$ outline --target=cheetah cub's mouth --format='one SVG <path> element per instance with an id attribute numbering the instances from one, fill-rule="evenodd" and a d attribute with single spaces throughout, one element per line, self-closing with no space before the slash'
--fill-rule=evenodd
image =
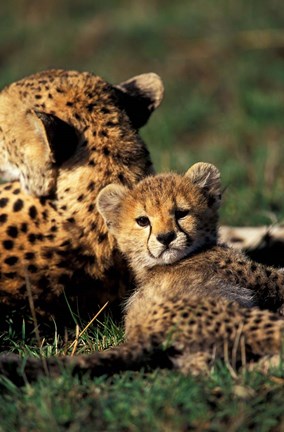
<path id="1" fill-rule="evenodd" d="M 180 260 L 185 257 L 191 253 L 193 248 L 191 247 L 184 247 L 178 248 L 177 246 L 169 245 L 171 246 L 164 247 L 162 251 L 159 252 L 157 251 L 161 248 L 152 248 L 148 247 L 149 254 L 155 261 L 155 265 L 161 265 L 172 264 Z M 154 255 L 157 253 L 158 252 L 158 255 Z"/>

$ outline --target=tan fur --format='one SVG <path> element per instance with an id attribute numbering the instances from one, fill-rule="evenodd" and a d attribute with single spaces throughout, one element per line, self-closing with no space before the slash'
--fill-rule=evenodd
<path id="1" fill-rule="evenodd" d="M 174 174 L 166 174 L 146 178 L 130 190 L 120 185 L 109 185 L 98 194 L 97 205 L 109 228 L 116 238 L 119 246 L 128 259 L 136 278 L 137 288 L 127 301 L 125 312 L 126 342 L 116 348 L 100 353 L 72 358 L 48 359 L 45 366 L 52 376 L 58 375 L 63 365 L 71 366 L 73 373 L 89 372 L 93 376 L 146 366 L 173 367 L 185 373 L 202 373 L 210 371 L 216 360 L 224 360 L 231 369 L 250 365 L 259 359 L 280 361 L 280 351 L 283 340 L 284 320 L 275 313 L 255 307 L 247 308 L 240 305 L 251 306 L 255 304 L 275 310 L 283 303 L 284 286 L 283 273 L 253 263 L 237 252 L 216 243 L 217 213 L 220 202 L 220 177 L 216 168 L 209 164 L 199 163 L 190 168 L 184 177 Z M 23 382 L 19 370 L 20 360 L 9 355 L 0 360 L 0 371 L 17 383 Z M 38 359 L 27 359 L 25 363 L 25 375 L 28 380 L 35 379 L 46 370 Z"/>
<path id="2" fill-rule="evenodd" d="M 86 307 L 90 315 L 108 300 L 112 301 L 122 298 L 130 284 L 130 275 L 123 260 L 96 209 L 95 200 L 100 189 L 111 182 L 132 185 L 154 170 L 148 152 L 137 132 L 161 101 L 163 89 L 160 79 L 154 74 L 141 75 L 115 87 L 96 76 L 86 72 L 53 70 L 37 74 L 10 85 L 0 95 L 0 172 L 8 179 L 19 179 L 21 184 L 16 181 L 0 185 L 0 226 L 1 268 L 0 281 L 1 303 L 9 311 L 13 308 L 27 305 L 27 279 L 30 284 L 36 309 L 39 313 L 52 314 L 57 318 L 64 317 L 62 304 L 66 305 L 64 289 L 69 301 L 78 299 L 80 314 Z"/>

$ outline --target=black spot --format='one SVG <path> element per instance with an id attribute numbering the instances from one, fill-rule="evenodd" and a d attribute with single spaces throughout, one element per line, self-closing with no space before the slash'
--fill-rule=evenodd
<path id="1" fill-rule="evenodd" d="M 121 173 L 119 175 L 118 173 L 118 178 L 122 184 L 125 184 L 123 185 L 127 184 L 127 181 L 125 179 L 124 175 Z"/>
<path id="2" fill-rule="evenodd" d="M 41 99 L 42 97 L 42 95 L 38 94 L 36 94 L 35 97 L 35 99 Z"/>
<path id="3" fill-rule="evenodd" d="M 28 264 L 27 270 L 31 273 L 36 273 L 38 269 L 37 266 L 36 266 L 32 264 L 30 264 L 29 266 Z"/>
<path id="4" fill-rule="evenodd" d="M 92 212 L 94 210 L 95 206 L 94 204 L 90 204 L 88 207 L 88 212 Z"/>
<path id="5" fill-rule="evenodd" d="M 13 207 L 13 211 L 16 212 L 20 211 L 23 208 L 24 204 L 23 200 L 21 199 L 17 199 L 14 203 Z"/>
<path id="6" fill-rule="evenodd" d="M 75 113 L 75 117 L 77 120 L 81 120 L 81 116 L 77 113 Z"/>
<path id="7" fill-rule="evenodd" d="M 97 228 L 97 224 L 94 222 L 92 222 L 90 227 L 92 231 L 93 230 L 96 230 Z"/>
<path id="8" fill-rule="evenodd" d="M 88 163 L 89 166 L 96 166 L 96 162 L 94 160 L 90 160 Z"/>
<path id="9" fill-rule="evenodd" d="M 88 185 L 87 190 L 92 191 L 95 189 L 95 185 L 94 181 L 91 181 Z"/>
<path id="10" fill-rule="evenodd" d="M 0 201 L 0 207 L 2 208 L 6 206 L 9 200 L 7 199 L 9 198 L 1 198 Z"/>
<path id="11" fill-rule="evenodd" d="M 106 127 L 113 127 L 117 126 L 117 122 L 112 121 L 108 121 L 107 123 L 106 121 Z"/>
<path id="12" fill-rule="evenodd" d="M 34 244 L 35 243 L 37 238 L 36 234 L 32 233 L 31 232 L 28 236 L 28 241 L 32 244 Z"/>
<path id="13" fill-rule="evenodd" d="M 93 108 L 95 107 L 96 103 L 91 103 L 87 105 L 86 104 L 86 109 L 90 112 L 92 112 Z"/>
<path id="14" fill-rule="evenodd" d="M 61 210 L 65 211 L 67 208 L 66 204 L 65 206 L 64 204 L 61 208 Z"/>
<path id="15" fill-rule="evenodd" d="M 101 233 L 103 234 L 99 234 L 98 238 L 98 242 L 99 244 L 106 240 L 107 236 L 107 234 L 105 233 Z"/>
<path id="16" fill-rule="evenodd" d="M 31 219 L 35 219 L 36 218 L 38 213 L 36 208 L 35 206 L 31 206 L 29 209 L 29 215 Z"/>
<path id="17" fill-rule="evenodd" d="M 14 242 L 11 240 L 5 240 L 2 242 L 4 249 L 9 250 L 13 249 L 14 246 Z"/>
<path id="18" fill-rule="evenodd" d="M 0 224 L 4 224 L 7 220 L 7 214 L 3 214 L 5 213 L 1 214 L 0 215 Z"/>
<path id="19" fill-rule="evenodd" d="M 109 114 L 110 113 L 110 109 L 106 107 L 102 107 L 100 111 L 101 111 L 102 114 Z"/>
<path id="20" fill-rule="evenodd" d="M 18 257 L 14 256 L 11 256 L 7 258 L 4 261 L 6 264 L 12 266 L 18 262 Z"/>
<path id="21" fill-rule="evenodd" d="M 40 197 L 39 200 L 41 205 L 45 205 L 46 203 L 47 198 L 45 197 Z"/>
<path id="22" fill-rule="evenodd" d="M 66 106 L 72 107 L 74 104 L 73 102 L 69 101 L 67 101 L 66 104 Z"/>
<path id="23" fill-rule="evenodd" d="M 20 193 L 20 189 L 18 188 L 14 190 L 13 193 L 14 195 L 18 195 Z"/>
<path id="24" fill-rule="evenodd" d="M 57 232 L 58 230 L 57 226 L 52 226 L 51 228 L 51 232 Z"/>
<path id="25" fill-rule="evenodd" d="M 108 135 L 107 131 L 102 129 L 102 130 L 99 131 L 99 135 L 104 137 L 108 137 Z"/>
<path id="26" fill-rule="evenodd" d="M 110 155 L 110 151 L 107 147 L 103 147 L 103 149 L 102 150 L 104 155 L 106 156 Z"/>
<path id="27" fill-rule="evenodd" d="M 48 251 L 44 251 L 42 254 L 43 257 L 47 259 L 48 259 L 52 258 L 53 254 L 53 252 L 51 251 L 46 250 Z"/>
<path id="28" fill-rule="evenodd" d="M 65 189 L 64 192 L 67 193 L 71 190 L 70 189 L 69 187 Z"/>
<path id="29" fill-rule="evenodd" d="M 270 277 L 272 272 L 271 271 L 271 270 L 266 269 L 265 272 L 267 277 Z"/>
<path id="30" fill-rule="evenodd" d="M 25 232 L 26 234 L 28 227 L 27 223 L 22 223 L 21 226 L 21 230 L 24 234 Z"/>
<path id="31" fill-rule="evenodd" d="M 251 271 L 254 272 L 257 270 L 257 266 L 254 264 L 252 264 L 251 267 Z"/>
<path id="32" fill-rule="evenodd" d="M 13 185 L 9 184 L 5 186 L 4 189 L 4 190 L 9 191 L 7 190 L 11 190 L 12 186 Z"/>
<path id="33" fill-rule="evenodd" d="M 82 202 L 83 201 L 85 197 L 84 194 L 81 194 L 77 199 L 78 202 Z"/>
<path id="34" fill-rule="evenodd" d="M 73 217 L 69 217 L 71 218 L 67 218 L 67 222 L 71 223 L 75 223 L 75 218 Z"/>
<path id="35" fill-rule="evenodd" d="M 58 87 L 57 86 L 56 91 L 59 93 L 64 93 L 64 91 Z"/>
<path id="36" fill-rule="evenodd" d="M 15 226 L 10 226 L 6 229 L 8 230 L 6 231 L 8 236 L 13 238 L 17 238 L 18 234 L 18 228 Z"/>
<path id="37" fill-rule="evenodd" d="M 26 252 L 24 256 L 26 260 L 33 260 L 35 257 L 35 253 L 31 252 Z"/>
<path id="38" fill-rule="evenodd" d="M 48 214 L 48 213 L 46 210 L 42 212 L 42 216 L 44 220 L 47 220 Z"/>

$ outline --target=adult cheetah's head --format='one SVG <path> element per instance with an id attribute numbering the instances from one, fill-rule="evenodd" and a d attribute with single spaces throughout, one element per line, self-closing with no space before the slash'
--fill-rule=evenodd
<path id="1" fill-rule="evenodd" d="M 0 175 L 3 180 L 20 180 L 23 190 L 34 196 L 47 196 L 55 193 L 60 170 L 71 169 L 75 162 L 86 166 L 90 160 L 83 157 L 82 153 L 91 156 L 92 150 L 96 145 L 98 131 L 94 132 L 95 127 L 102 129 L 103 137 L 108 137 L 108 130 L 113 130 L 115 125 L 120 141 L 116 143 L 119 149 L 126 130 L 129 137 L 135 137 L 137 130 L 145 124 L 153 111 L 159 106 L 163 96 L 163 85 L 159 76 L 153 73 L 141 74 L 117 85 L 110 85 L 102 79 L 90 73 L 72 71 L 53 70 L 41 72 L 23 79 L 5 88 L 0 94 Z M 88 151 L 81 149 L 88 142 Z M 91 137 L 86 138 L 87 130 Z"/>

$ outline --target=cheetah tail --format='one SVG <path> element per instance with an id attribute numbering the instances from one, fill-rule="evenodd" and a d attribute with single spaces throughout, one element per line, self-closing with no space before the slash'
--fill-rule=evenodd
<path id="1" fill-rule="evenodd" d="M 81 376 L 87 374 L 92 377 L 104 375 L 110 376 L 116 373 L 128 370 L 138 370 L 142 368 L 148 369 L 157 367 L 164 368 L 172 368 L 172 363 L 169 358 L 169 353 L 161 345 L 154 347 L 150 344 L 146 346 L 142 344 L 130 343 L 124 343 L 117 347 L 101 352 L 85 355 L 80 355 L 73 357 L 55 357 L 36 359 L 38 358 L 21 358 L 14 354 L 7 354 L 0 356 L 0 377 L 3 376 L 19 386 L 35 381 L 41 376 L 56 377 L 62 374 L 66 370 L 70 370 L 73 375 Z"/>

